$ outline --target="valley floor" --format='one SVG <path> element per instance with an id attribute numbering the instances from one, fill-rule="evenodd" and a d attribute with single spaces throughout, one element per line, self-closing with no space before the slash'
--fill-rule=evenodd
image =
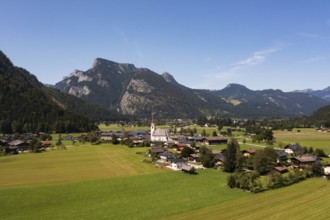
<path id="1" fill-rule="evenodd" d="M 153 164 L 143 163 L 144 156 L 135 152 L 147 151 L 147 148 L 130 148 L 118 145 L 105 144 L 96 146 L 84 146 L 70 147 L 66 150 L 56 150 L 39 154 L 30 154 L 0 157 L 0 203 L 2 219 L 161 219 L 255 219 L 279 219 L 284 217 L 288 219 L 302 219 L 307 218 L 326 219 L 330 198 L 330 181 L 322 179 L 310 179 L 286 188 L 264 192 L 256 195 L 236 189 L 229 189 L 226 185 L 227 174 L 217 170 L 211 169 L 199 171 L 197 175 L 190 175 L 165 169 L 155 168 Z"/>

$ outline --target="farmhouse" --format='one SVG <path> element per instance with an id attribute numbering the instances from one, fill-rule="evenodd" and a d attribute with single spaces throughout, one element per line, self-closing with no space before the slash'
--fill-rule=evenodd
<path id="1" fill-rule="evenodd" d="M 189 165 L 183 164 L 181 168 L 182 171 L 188 173 L 192 174 L 194 172 L 194 168 L 193 167 Z"/>
<path id="2" fill-rule="evenodd" d="M 288 153 L 283 150 L 276 150 L 276 151 L 279 161 L 286 161 L 288 158 Z"/>
<path id="3" fill-rule="evenodd" d="M 242 153 L 244 157 L 248 157 L 249 158 L 255 155 L 256 153 L 256 149 L 255 149 L 249 148 L 251 149 L 243 150 Z"/>
<path id="4" fill-rule="evenodd" d="M 294 154 L 302 151 L 304 149 L 298 144 L 290 144 L 286 146 L 285 147 L 285 152 L 289 154 L 289 155 L 293 155 Z"/>
<path id="5" fill-rule="evenodd" d="M 168 159 L 173 157 L 174 155 L 170 152 L 164 151 L 166 152 L 159 153 L 158 156 L 161 160 L 161 161 L 166 162 L 168 161 Z"/>
<path id="6" fill-rule="evenodd" d="M 17 149 L 20 153 L 21 150 L 21 152 L 29 149 L 29 144 L 26 142 L 22 140 L 13 140 L 15 141 L 11 141 L 9 144 L 8 142 L 9 148 L 13 149 Z"/>
<path id="7" fill-rule="evenodd" d="M 307 168 L 311 167 L 314 163 L 319 163 L 320 161 L 321 160 L 317 157 L 313 155 L 301 155 L 296 157 L 295 157 L 291 159 L 294 167 L 295 166 L 301 168 Z"/>
<path id="8" fill-rule="evenodd" d="M 165 152 L 165 149 L 162 147 L 158 146 L 156 147 L 151 147 L 149 150 L 149 154 L 154 154 L 152 153 L 157 154 Z"/>
<path id="9" fill-rule="evenodd" d="M 277 166 L 273 168 L 275 169 L 274 170 L 282 174 L 288 172 L 288 168 L 285 166 Z"/>
<path id="10" fill-rule="evenodd" d="M 171 164 L 170 163 L 170 168 L 174 170 L 181 170 L 183 165 L 184 163 L 185 165 L 185 161 L 183 159 L 179 158 L 171 157 L 173 158 L 168 158 L 168 160 Z"/>
<path id="11" fill-rule="evenodd" d="M 203 144 L 210 145 L 225 144 L 227 144 L 228 140 L 228 139 L 222 136 L 218 136 L 220 137 L 208 137 L 204 138 L 203 142 L 205 143 Z"/>

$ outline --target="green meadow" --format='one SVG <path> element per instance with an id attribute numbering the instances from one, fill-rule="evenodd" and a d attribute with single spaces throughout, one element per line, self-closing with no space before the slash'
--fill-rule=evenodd
<path id="1" fill-rule="evenodd" d="M 284 188 L 253 194 L 236 189 L 231 189 L 226 186 L 227 174 L 215 169 L 211 169 L 199 171 L 197 175 L 190 175 L 180 172 L 157 168 L 151 163 L 143 163 L 144 153 L 148 148 L 129 148 L 125 146 L 108 144 L 94 145 L 77 143 L 73 147 L 71 142 L 66 142 L 67 150 L 52 150 L 37 154 L 29 153 L 11 156 L 0 156 L 0 197 L 1 219 L 284 219 L 328 219 L 330 181 L 320 178 L 313 178 Z M 285 143 L 297 142 L 304 146 L 311 146 L 324 149 L 330 153 L 330 137 L 329 133 L 319 133 L 312 129 L 303 129 L 299 132 L 276 131 L 275 135 L 278 141 Z M 212 146 L 212 149 L 224 149 L 225 145 Z M 248 145 L 241 145 L 242 149 L 252 147 Z"/>
<path id="2" fill-rule="evenodd" d="M 290 132 L 286 131 L 274 131 L 274 135 L 276 138 L 277 142 L 281 142 L 287 144 L 294 143 L 298 143 L 302 146 L 311 147 L 315 148 L 313 149 L 319 148 L 324 150 L 330 154 L 330 133 L 319 132 L 314 129 L 309 128 L 307 129 L 294 129 L 294 130 Z M 297 131 L 299 130 L 300 132 Z"/>

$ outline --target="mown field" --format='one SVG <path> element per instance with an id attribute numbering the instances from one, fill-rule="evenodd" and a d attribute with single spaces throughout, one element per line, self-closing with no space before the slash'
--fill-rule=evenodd
<path id="1" fill-rule="evenodd" d="M 330 181 L 319 178 L 312 178 L 288 187 L 256 194 L 253 194 L 239 198 L 233 201 L 229 201 L 213 206 L 187 212 L 169 217 L 165 219 L 298 219 L 329 219 L 329 215 L 328 210 L 330 206 L 329 202 L 330 198 L 329 192 L 330 188 Z"/>
<path id="2" fill-rule="evenodd" d="M 294 129 L 292 132 L 284 131 L 274 131 L 274 135 L 276 138 L 277 143 L 282 142 L 286 144 L 295 143 L 299 143 L 301 146 L 312 147 L 315 149 L 318 148 L 325 150 L 325 151 L 330 153 L 330 133 L 319 132 L 314 129 L 313 129 L 307 128 L 309 129 L 300 129 L 299 128 L 300 132 L 298 132 L 298 129 Z"/>
<path id="3" fill-rule="evenodd" d="M 229 189 L 226 185 L 227 174 L 217 170 L 211 169 L 199 171 L 197 175 L 190 175 L 165 169 L 155 168 L 153 164 L 143 163 L 144 156 L 136 152 L 145 152 L 148 148 L 129 148 L 125 146 L 108 144 L 94 145 L 76 143 L 73 147 L 70 142 L 66 142 L 67 150 L 53 150 L 38 154 L 29 153 L 18 155 L 0 157 L 0 197 L 1 219 L 285 219 L 328 219 L 330 181 L 320 178 L 313 178 L 285 188 L 254 194 L 236 189 Z M 326 150 L 329 142 L 329 134 L 319 133 L 311 129 L 302 129 L 301 132 L 275 132 L 276 139 L 285 143 L 298 142 L 304 146 L 308 143 L 315 148 L 319 147 Z M 225 149 L 225 145 L 213 146 L 212 149 Z M 252 147 L 243 144 L 242 149 Z"/>
<path id="4" fill-rule="evenodd" d="M 226 187 L 226 181 L 227 175 L 213 169 L 201 171 L 196 175 L 189 175 L 165 169 L 155 168 L 153 164 L 142 163 L 143 156 L 136 154 L 136 151 L 146 150 L 146 148 L 131 149 L 124 146 L 114 146 L 109 144 L 98 146 L 87 146 L 73 147 L 66 150 L 51 151 L 40 154 L 29 154 L 6 157 L 0 157 L 0 173 L 1 177 L 0 188 L 1 219 L 148 219 L 164 217 L 171 215 L 205 207 L 249 195 L 248 193 L 237 190 L 232 190 Z"/>

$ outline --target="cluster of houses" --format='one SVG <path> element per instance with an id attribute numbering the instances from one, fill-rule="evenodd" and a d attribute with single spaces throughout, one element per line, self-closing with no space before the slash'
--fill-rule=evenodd
<path id="1" fill-rule="evenodd" d="M 44 133 L 35 134 L 29 133 L 25 133 L 27 134 L 23 134 L 18 137 L 14 135 L 6 135 L 0 138 L 0 148 L 3 154 L 8 155 L 17 154 L 21 153 L 28 152 L 31 150 L 31 142 L 35 140 L 40 140 L 42 135 L 47 135 Z M 39 151 L 43 151 L 52 146 L 53 146 L 53 144 L 51 140 L 42 140 L 39 145 L 38 148 Z M 62 138 L 62 140 L 74 140 L 74 136 L 67 135 Z"/>
<path id="2" fill-rule="evenodd" d="M 136 145 L 138 145 L 144 142 L 150 142 L 154 143 L 157 142 L 161 142 L 168 146 L 173 146 L 179 149 L 179 150 L 186 146 L 192 147 L 195 143 L 199 143 L 207 145 L 220 144 L 225 144 L 229 141 L 226 137 L 222 136 L 211 137 L 195 136 L 190 136 L 190 134 L 174 134 L 173 129 L 165 129 L 157 128 L 155 124 L 151 123 L 150 131 L 140 130 L 136 130 L 126 131 L 122 130 L 114 131 L 102 131 L 98 132 L 99 136 L 102 141 L 111 141 L 114 136 L 114 134 L 119 141 L 128 140 Z"/>
<path id="3" fill-rule="evenodd" d="M 39 138 L 40 134 L 36 135 L 36 134 L 27 133 L 25 134 L 19 136 L 21 137 L 18 138 L 12 135 L 7 135 L 3 136 L 0 140 L 0 146 L 2 150 L 3 153 L 7 155 L 10 154 L 16 154 L 26 152 L 30 150 L 30 145 L 31 141 L 32 141 Z M 52 145 L 52 141 L 41 141 L 40 150 L 46 149 Z"/>

